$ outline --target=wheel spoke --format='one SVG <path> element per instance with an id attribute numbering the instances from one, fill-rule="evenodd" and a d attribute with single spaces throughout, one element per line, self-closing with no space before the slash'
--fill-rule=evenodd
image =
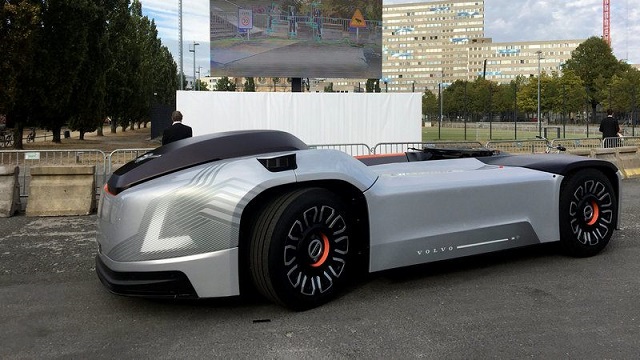
<path id="1" fill-rule="evenodd" d="M 329 226 L 330 229 L 334 230 L 333 235 L 336 236 L 341 234 L 347 230 L 347 229 L 346 225 L 342 216 L 338 216 L 333 220 Z M 336 230 L 335 227 L 338 226 Z"/>
<path id="2" fill-rule="evenodd" d="M 301 279 L 302 274 L 298 270 L 298 265 L 295 265 L 288 271 L 287 276 L 288 277 L 290 284 L 294 287 L 292 288 L 296 288 L 299 286 Z"/>
<path id="3" fill-rule="evenodd" d="M 317 223 L 318 210 L 317 207 L 313 207 L 311 208 L 310 208 L 304 212 L 303 217 L 305 223 L 305 227 L 308 228 L 312 225 Z M 311 219 L 308 218 L 311 217 Z"/>
<path id="4" fill-rule="evenodd" d="M 321 211 L 320 221 L 325 224 L 329 224 L 329 223 L 332 219 L 334 217 L 335 211 L 333 208 L 326 206 L 322 206 Z"/>
<path id="5" fill-rule="evenodd" d="M 303 236 L 304 228 L 301 222 L 297 220 L 296 220 L 289 231 L 288 236 L 288 238 L 295 241 L 299 241 L 302 237 Z"/>

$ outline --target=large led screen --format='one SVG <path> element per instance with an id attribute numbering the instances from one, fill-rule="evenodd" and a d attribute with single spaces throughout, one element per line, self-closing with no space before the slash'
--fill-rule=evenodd
<path id="1" fill-rule="evenodd" d="M 296 1 L 236 0 L 210 0 L 211 76 L 248 77 L 327 78 L 350 78 L 377 79 L 381 78 L 382 23 L 382 0 L 367 1 L 361 0 L 300 0 Z"/>

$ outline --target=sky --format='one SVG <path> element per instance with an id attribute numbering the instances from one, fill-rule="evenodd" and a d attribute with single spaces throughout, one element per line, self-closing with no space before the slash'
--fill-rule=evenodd
<path id="1" fill-rule="evenodd" d="M 602 0 L 485 0 L 485 36 L 492 38 L 494 42 L 509 42 L 543 40 L 582 39 L 602 35 Z M 183 55 L 184 71 L 187 76 L 193 76 L 194 53 L 188 51 L 194 42 L 200 43 L 196 48 L 196 67 L 202 67 L 201 75 L 209 75 L 209 0 L 183 0 Z M 621 60 L 625 59 L 632 64 L 640 64 L 640 41 L 632 39 L 632 34 L 640 34 L 640 11 L 639 0 L 611 0 L 611 33 L 614 55 Z M 179 62 L 178 0 L 140 0 L 143 7 L 143 14 L 155 21 L 162 42 L 172 53 L 176 62 Z M 416 2 L 421 1 L 391 0 L 383 0 L 383 5 Z"/>

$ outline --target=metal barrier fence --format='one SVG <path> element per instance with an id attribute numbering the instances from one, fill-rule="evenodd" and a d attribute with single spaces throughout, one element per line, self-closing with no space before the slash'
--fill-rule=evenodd
<path id="1" fill-rule="evenodd" d="M 368 155 L 372 154 L 371 149 L 368 145 L 364 144 L 320 144 L 316 145 L 309 145 L 310 148 L 317 149 L 333 149 L 342 151 L 353 156 Z"/>
<path id="2" fill-rule="evenodd" d="M 95 165 L 96 194 L 100 193 L 102 186 L 108 179 L 115 167 L 119 167 L 154 149 L 152 148 L 139 148 L 135 149 L 120 149 L 113 151 L 107 155 L 101 150 L 86 149 L 70 150 L 0 150 L 0 165 L 19 166 L 20 192 L 20 197 L 28 197 L 28 189 L 30 181 L 30 167 L 40 165 Z M 533 140 L 491 141 L 485 144 L 475 141 L 402 142 L 398 143 L 380 143 L 371 148 L 365 144 L 324 144 L 308 145 L 312 149 L 333 149 L 342 151 L 353 156 L 376 154 L 385 154 L 406 152 L 411 149 L 434 148 L 476 148 L 483 147 L 515 154 L 522 153 L 544 153 L 546 149 L 546 140 L 532 139 Z M 551 146 L 562 145 L 568 149 L 579 149 L 600 148 L 610 144 L 621 146 L 640 146 L 640 137 L 616 138 L 601 139 L 593 138 L 563 139 L 555 139 L 551 142 Z"/>
<path id="3" fill-rule="evenodd" d="M 601 141 L 601 146 L 605 148 L 609 148 L 625 146 L 640 146 L 640 137 L 628 137 L 616 137 L 606 138 Z"/>
<path id="4" fill-rule="evenodd" d="M 547 145 L 545 140 L 533 139 L 531 140 L 522 140 L 500 141 L 489 141 L 486 145 L 486 147 L 495 150 L 499 150 L 503 152 L 515 154 L 532 153 L 543 153 L 547 150 Z"/>
<path id="5" fill-rule="evenodd" d="M 106 175 L 107 166 L 105 153 L 100 150 L 86 149 L 78 150 L 0 150 L 0 165 L 18 166 L 19 170 L 20 188 L 20 197 L 28 197 L 28 188 L 31 176 L 31 167 L 41 165 L 45 166 L 56 165 L 88 165 L 95 166 L 95 171 L 94 175 L 96 186 L 96 194 L 98 194 L 102 186 L 107 180 Z"/>
<path id="6" fill-rule="evenodd" d="M 472 141 L 439 141 L 437 142 L 415 142 L 393 143 L 380 143 L 374 146 L 371 154 L 381 154 L 400 153 L 408 151 L 412 149 L 435 148 L 475 148 L 484 147 L 480 142 Z"/>
<path id="7" fill-rule="evenodd" d="M 578 149 L 583 149 L 600 148 L 602 145 L 602 140 L 598 138 L 567 138 L 565 139 L 555 139 L 551 141 L 551 145 L 554 146 L 563 145 L 567 150 Z"/>

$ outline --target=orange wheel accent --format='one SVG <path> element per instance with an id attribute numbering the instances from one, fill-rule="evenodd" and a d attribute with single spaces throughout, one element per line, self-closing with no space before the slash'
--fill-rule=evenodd
<path id="1" fill-rule="evenodd" d="M 598 204 L 594 201 L 592 201 L 592 203 L 593 213 L 591 219 L 587 224 L 587 225 L 591 226 L 595 224 L 599 218 L 599 209 Z"/>
<path id="2" fill-rule="evenodd" d="M 329 255 L 329 241 L 326 235 L 325 234 L 321 234 L 321 235 L 323 242 L 323 252 L 319 260 L 315 263 L 311 264 L 312 267 L 318 267 L 324 264 Z"/>

